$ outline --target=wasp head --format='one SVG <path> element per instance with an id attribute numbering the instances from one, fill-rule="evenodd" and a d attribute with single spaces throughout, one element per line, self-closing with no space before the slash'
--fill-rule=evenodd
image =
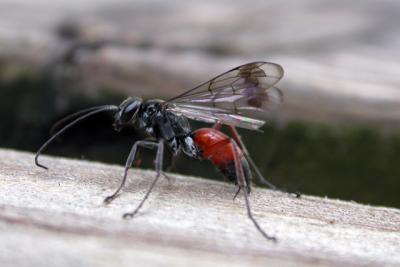
<path id="1" fill-rule="evenodd" d="M 129 126 L 133 126 L 137 119 L 138 115 L 139 112 L 142 105 L 142 99 L 135 97 L 130 97 L 122 102 L 119 107 L 117 112 L 114 116 L 114 123 L 113 125 L 115 130 L 119 131 L 123 128 Z"/>

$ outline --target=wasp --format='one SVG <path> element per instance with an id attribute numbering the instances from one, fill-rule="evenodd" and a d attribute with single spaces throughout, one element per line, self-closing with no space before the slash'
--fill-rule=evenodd
<path id="1" fill-rule="evenodd" d="M 89 117 L 102 112 L 112 112 L 114 117 L 113 127 L 117 132 L 127 127 L 145 131 L 149 139 L 136 141 L 132 146 L 126 161 L 122 181 L 113 194 L 105 198 L 104 202 L 108 204 L 116 198 L 125 184 L 129 169 L 134 162 L 139 148 L 156 149 L 155 164 L 156 175 L 145 195 L 134 211 L 123 214 L 123 218 L 133 218 L 144 204 L 163 171 L 163 158 L 165 148 L 175 157 L 182 152 L 188 156 L 197 159 L 205 159 L 211 161 L 226 178 L 236 184 L 238 188 L 234 198 L 242 191 L 244 196 L 248 216 L 256 228 L 266 239 L 276 241 L 275 237 L 266 233 L 257 222 L 252 213 L 249 198 L 253 178 L 252 169 L 256 174 L 259 180 L 273 189 L 277 189 L 274 185 L 264 178 L 250 156 L 235 127 L 257 130 L 265 124 L 266 114 L 283 101 L 283 93 L 275 86 L 284 74 L 284 70 L 279 64 L 267 62 L 253 62 L 239 66 L 219 75 L 204 83 L 166 101 L 157 99 L 145 100 L 138 97 L 129 97 L 119 105 L 108 105 L 93 107 L 79 111 L 64 118 L 54 125 L 55 129 L 64 126 L 53 134 L 38 150 L 35 157 L 35 162 L 37 166 L 47 169 L 44 165 L 40 164 L 38 160 L 41 153 L 52 141 L 74 125 Z M 203 128 L 192 131 L 188 119 L 196 120 L 215 124 L 209 128 Z M 223 125 L 228 126 L 229 136 L 220 130 Z"/>

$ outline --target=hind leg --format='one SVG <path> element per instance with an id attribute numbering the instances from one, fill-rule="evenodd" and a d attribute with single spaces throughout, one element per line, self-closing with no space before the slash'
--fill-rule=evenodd
<path id="1" fill-rule="evenodd" d="M 236 142 L 241 149 L 245 157 L 249 163 L 251 167 L 255 172 L 257 176 L 258 180 L 258 181 L 272 189 L 275 190 L 287 193 L 293 194 L 298 198 L 302 195 L 298 192 L 289 192 L 285 189 L 279 188 L 273 184 L 267 179 L 264 177 L 252 159 L 250 155 L 239 134 L 234 126 L 228 126 L 228 129 L 231 136 Z M 220 129 L 222 125 L 218 123 L 216 123 L 213 127 L 213 128 L 218 130 Z"/>
<path id="2" fill-rule="evenodd" d="M 244 189 L 240 191 L 242 191 L 244 195 L 246 206 L 248 218 L 252 221 L 257 230 L 268 240 L 274 241 L 275 242 L 277 241 L 276 237 L 268 235 L 261 227 L 253 216 L 251 209 L 249 198 L 249 188 L 246 181 L 242 164 L 240 159 L 240 155 L 239 151 L 240 149 L 234 140 L 232 140 L 232 142 L 234 150 L 234 161 L 236 174 L 237 178 L 237 182 L 239 186 L 239 190 L 237 194 L 239 193 L 240 189 Z"/>
<path id="3" fill-rule="evenodd" d="M 259 181 L 265 185 L 266 185 L 272 189 L 276 190 L 280 190 L 278 188 L 265 178 L 263 176 L 254 162 L 250 156 L 250 155 L 240 136 L 235 127 L 231 126 L 227 126 L 230 134 L 242 151 L 245 157 L 249 163 L 256 173 Z M 213 125 L 213 129 L 219 130 L 223 126 L 219 123 L 217 123 Z"/>

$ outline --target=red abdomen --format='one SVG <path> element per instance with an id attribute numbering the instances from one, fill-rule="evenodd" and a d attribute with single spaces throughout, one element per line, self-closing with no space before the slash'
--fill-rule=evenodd
<path id="1" fill-rule="evenodd" d="M 234 156 L 235 150 L 234 146 L 234 142 L 228 136 L 217 130 L 212 128 L 202 128 L 193 132 L 193 139 L 197 147 L 200 151 L 200 156 L 211 161 L 221 172 L 228 179 L 236 184 L 238 181 L 238 177 L 236 172 Z M 247 161 L 243 155 L 241 149 L 237 149 L 239 163 L 243 169 L 245 179 L 250 191 L 250 187 L 252 175 Z"/>
<path id="2" fill-rule="evenodd" d="M 228 136 L 217 130 L 210 128 L 202 128 L 193 132 L 193 138 L 196 145 L 200 150 L 201 156 L 206 159 L 210 160 L 213 164 L 217 166 L 222 167 L 233 162 L 235 157 L 233 155 L 234 151 L 233 144 Z M 243 155 L 239 155 L 240 157 Z"/>

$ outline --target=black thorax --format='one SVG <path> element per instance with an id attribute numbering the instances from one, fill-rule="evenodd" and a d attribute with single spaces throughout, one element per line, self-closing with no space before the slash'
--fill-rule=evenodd
<path id="1" fill-rule="evenodd" d="M 164 109 L 161 101 L 157 100 L 150 100 L 142 104 L 137 118 L 140 128 L 144 128 L 148 134 L 158 140 L 164 140 L 166 145 L 173 154 L 177 155 L 182 148 L 184 153 L 192 157 L 198 157 L 198 151 L 191 136 L 191 129 L 188 120 L 184 117 Z"/>

